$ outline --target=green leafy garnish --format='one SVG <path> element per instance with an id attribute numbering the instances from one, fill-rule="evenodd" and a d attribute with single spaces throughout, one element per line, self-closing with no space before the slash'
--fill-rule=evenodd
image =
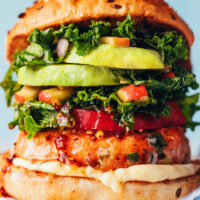
<path id="1" fill-rule="evenodd" d="M 49 127 L 54 128 L 58 127 L 57 121 L 57 117 L 58 113 L 50 104 L 48 104 L 41 102 L 28 101 L 23 104 L 25 105 L 19 105 L 15 110 L 15 117 L 13 122 L 9 123 L 9 127 L 12 127 L 16 125 L 19 125 L 20 130 L 25 130 L 27 133 L 27 138 L 30 139 L 35 136 L 36 133 L 42 129 L 45 128 Z"/>
<path id="2" fill-rule="evenodd" d="M 47 65 L 53 63 L 54 63 L 53 53 L 53 49 L 56 48 L 56 47 L 53 42 L 54 38 L 53 33 L 53 29 L 51 28 L 43 31 L 37 30 L 39 29 L 34 29 L 34 30 L 29 36 L 27 41 L 31 43 L 30 44 L 25 50 L 21 51 L 18 52 L 15 56 L 15 60 L 14 65 L 17 67 L 27 66 L 42 65 Z"/>
<path id="3" fill-rule="evenodd" d="M 193 120 L 193 116 L 195 113 L 196 112 L 200 110 L 200 105 L 197 105 L 197 104 L 199 101 L 199 97 L 200 95 L 198 94 L 197 94 L 190 96 L 186 96 L 185 98 L 178 101 L 179 104 L 182 110 L 184 116 L 186 120 L 186 127 L 188 128 L 192 128 L 190 129 L 194 130 L 196 126 L 200 125 L 200 122 L 194 122 Z"/>
<path id="4" fill-rule="evenodd" d="M 177 34 L 177 32 L 173 31 L 170 32 L 158 33 L 157 33 L 151 37 L 145 40 L 144 41 L 148 44 L 154 49 L 157 49 L 160 53 L 163 60 L 166 64 L 166 65 L 170 65 L 174 63 L 179 60 L 188 60 L 188 55 L 189 51 L 185 40 L 183 36 Z"/>
<path id="5" fill-rule="evenodd" d="M 130 161 L 134 163 L 138 161 L 139 160 L 139 156 L 138 152 L 134 152 L 136 153 L 128 154 L 127 157 Z"/>
<path id="6" fill-rule="evenodd" d="M 29 139 L 33 138 L 36 134 L 38 132 L 42 129 L 41 128 L 34 120 L 31 116 L 27 116 L 26 118 L 25 116 L 24 123 L 24 128 L 27 133 L 27 139 Z"/>
<path id="7" fill-rule="evenodd" d="M 12 65 L 11 65 L 8 70 L 6 74 L 5 75 L 4 79 L 0 84 L 0 86 L 4 89 L 5 93 L 6 101 L 7 102 L 7 106 L 10 106 L 11 104 L 12 98 L 15 92 L 16 92 L 21 89 L 21 87 L 17 82 L 13 80 L 14 78 L 12 77 L 16 76 L 16 70 L 14 66 Z"/>
<path id="8" fill-rule="evenodd" d="M 193 83 L 195 83 L 195 75 L 191 73 L 190 73 L 186 74 L 186 75 L 182 77 L 178 77 L 170 78 L 166 79 L 165 84 L 166 84 L 168 89 L 174 91 L 180 90 L 180 89 L 188 86 L 192 86 Z"/>
<path id="9" fill-rule="evenodd" d="M 157 152 L 160 152 L 158 153 L 162 152 L 163 148 L 167 146 L 168 145 L 166 141 L 163 136 L 159 133 L 154 133 L 156 134 L 152 134 L 149 138 L 149 143 L 156 148 Z"/>
<path id="10" fill-rule="evenodd" d="M 78 28 L 74 25 L 69 25 L 67 29 L 66 30 L 64 37 L 66 39 L 69 41 L 76 47 L 77 51 L 76 53 L 81 56 L 85 55 L 87 53 L 93 49 L 101 44 L 101 37 L 103 37 L 110 34 L 110 25 L 109 23 L 101 22 L 96 22 L 92 21 L 92 23 L 89 27 L 89 29 L 87 32 L 81 33 L 80 32 Z"/>
<path id="11" fill-rule="evenodd" d="M 128 14 L 127 19 L 126 19 L 122 22 L 117 22 L 117 27 L 112 30 L 112 36 L 116 37 L 129 38 L 130 38 L 131 42 L 131 46 L 135 46 L 136 44 L 134 40 L 136 38 L 135 34 L 136 30 L 134 27 L 134 21 L 132 20 L 130 14 L 129 16 Z"/>

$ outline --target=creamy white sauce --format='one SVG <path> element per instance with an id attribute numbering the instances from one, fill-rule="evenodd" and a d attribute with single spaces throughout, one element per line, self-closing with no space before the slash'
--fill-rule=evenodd
<path id="1" fill-rule="evenodd" d="M 101 170 L 97 170 L 91 167 L 78 167 L 66 165 L 61 163 L 57 161 L 51 161 L 47 162 L 26 160 L 21 158 L 16 158 L 13 160 L 13 164 L 18 167 L 21 167 L 29 170 L 38 171 L 42 172 L 49 173 L 60 176 L 81 177 L 93 178 L 98 180 L 102 182 L 106 186 L 112 188 L 113 191 L 118 193 L 122 191 L 122 187 L 124 182 L 131 181 L 138 181 L 155 182 L 175 179 L 187 176 L 193 175 L 200 169 L 200 165 L 187 164 L 185 165 L 164 165 L 152 164 L 138 165 L 132 166 L 128 168 L 121 168 L 113 171 L 103 172 Z"/>

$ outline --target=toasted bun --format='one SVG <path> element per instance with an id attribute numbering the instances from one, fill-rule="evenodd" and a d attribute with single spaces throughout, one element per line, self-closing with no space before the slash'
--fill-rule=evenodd
<path id="1" fill-rule="evenodd" d="M 115 22 L 117 20 L 124 19 L 129 13 L 137 24 L 149 24 L 154 26 L 165 27 L 169 29 L 173 29 L 177 30 L 184 35 L 188 43 L 189 48 L 191 46 L 194 40 L 194 37 L 192 32 L 187 25 L 177 14 L 170 6 L 162 0 L 94 0 L 96 1 L 88 0 L 41 0 L 36 2 L 35 2 L 33 6 L 29 8 L 23 13 L 19 15 L 20 18 L 15 26 L 8 35 L 7 42 L 7 57 L 9 61 L 12 61 L 12 55 L 19 49 L 24 49 L 28 44 L 26 40 L 31 31 L 35 28 L 44 29 L 50 27 L 56 27 L 62 24 L 66 24 L 74 22 L 82 24 L 92 19 L 95 20 L 106 20 Z"/>
<path id="2" fill-rule="evenodd" d="M 50 174 L 43 173 L 30 171 L 10 165 L 7 169 L 0 172 L 1 183 L 2 183 L 1 187 L 3 187 L 8 194 L 17 199 L 24 200 L 47 200 L 51 199 L 56 200 L 103 200 L 119 200 L 123 199 L 130 200 L 142 200 L 146 199 L 151 200 L 171 200 L 178 199 L 187 195 L 188 194 L 200 185 L 200 176 L 199 174 L 192 176 L 175 180 L 155 183 L 137 182 L 127 182 L 124 186 L 122 193 L 115 193 L 109 188 L 105 186 L 101 183 L 93 179 L 81 178 L 66 177 L 54 176 Z M 0 160 L 1 169 L 8 165 L 4 155 Z"/>

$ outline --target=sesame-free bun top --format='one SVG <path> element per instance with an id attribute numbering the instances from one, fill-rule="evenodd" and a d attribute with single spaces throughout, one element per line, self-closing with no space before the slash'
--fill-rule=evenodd
<path id="1" fill-rule="evenodd" d="M 20 49 L 24 49 L 28 44 L 26 40 L 28 36 L 34 28 L 43 29 L 60 26 L 62 24 L 67 24 L 73 22 L 83 24 L 87 24 L 88 21 L 93 20 L 104 20 L 114 22 L 125 18 L 129 13 L 137 24 L 141 24 L 150 25 L 149 27 L 155 26 L 179 31 L 180 33 L 184 35 L 188 43 L 188 45 L 190 48 L 194 40 L 193 33 L 187 25 L 177 14 L 169 5 L 162 0 L 39 0 L 35 2 L 33 6 L 29 8 L 23 13 L 19 14 L 19 19 L 17 23 L 11 31 L 9 32 L 6 45 L 7 46 L 6 53 L 8 60 L 12 62 L 12 57 L 15 52 Z"/>

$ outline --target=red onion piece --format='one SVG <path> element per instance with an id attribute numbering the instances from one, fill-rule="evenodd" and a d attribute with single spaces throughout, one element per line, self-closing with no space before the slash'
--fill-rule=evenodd
<path id="1" fill-rule="evenodd" d="M 66 127 L 68 125 L 69 121 L 68 117 L 64 115 L 60 115 L 62 116 L 58 116 L 57 119 L 58 125 L 62 127 Z"/>
<path id="2" fill-rule="evenodd" d="M 66 55 L 67 51 L 68 51 L 69 43 L 66 39 L 60 39 L 57 46 L 57 53 L 58 57 L 62 57 Z"/>

